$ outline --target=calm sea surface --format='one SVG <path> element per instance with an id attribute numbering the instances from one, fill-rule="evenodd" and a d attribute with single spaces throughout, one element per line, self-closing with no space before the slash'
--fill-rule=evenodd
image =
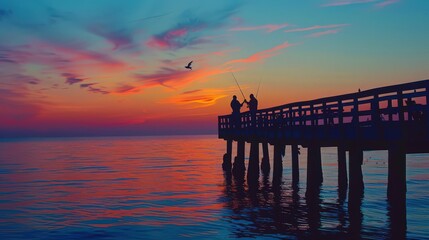
<path id="1" fill-rule="evenodd" d="M 363 170 L 365 186 L 364 194 L 357 207 L 349 208 L 349 197 L 339 194 L 337 188 L 337 157 L 335 148 L 322 148 L 322 158 L 324 181 L 319 195 L 310 199 L 306 197 L 306 153 L 304 148 L 300 156 L 300 182 L 297 187 L 292 187 L 289 148 L 283 162 L 283 181 L 281 185 L 272 185 L 272 176 L 261 176 L 258 185 L 248 187 L 247 182 L 241 183 L 224 175 L 221 165 L 226 143 L 215 136 L 175 136 L 169 137 L 66 138 L 19 140 L 3 140 L 0 144 L 0 239 L 230 239 L 234 238 L 283 239 L 388 239 L 402 236 L 393 222 L 395 215 L 386 198 L 387 172 L 387 151 L 365 152 Z M 424 154 L 407 155 L 407 174 L 406 239 L 429 239 L 429 154 Z"/>

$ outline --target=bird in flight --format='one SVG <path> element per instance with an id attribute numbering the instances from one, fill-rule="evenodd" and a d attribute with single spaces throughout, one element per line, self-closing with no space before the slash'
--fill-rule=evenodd
<path id="1" fill-rule="evenodd" d="M 191 64 L 194 62 L 192 60 L 191 62 L 189 62 L 187 66 L 184 67 L 191 70 L 192 70 Z"/>

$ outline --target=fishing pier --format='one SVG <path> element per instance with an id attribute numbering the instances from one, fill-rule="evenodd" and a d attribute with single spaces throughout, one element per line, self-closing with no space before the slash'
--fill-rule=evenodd
<path id="1" fill-rule="evenodd" d="M 362 171 L 363 151 L 378 150 L 388 150 L 388 187 L 387 194 L 388 198 L 400 202 L 405 202 L 406 189 L 406 153 L 429 153 L 429 80 L 413 82 L 388 86 L 336 96 L 328 97 L 307 101 L 297 102 L 260 110 L 255 113 L 245 112 L 238 116 L 226 115 L 218 117 L 218 135 L 220 139 L 226 140 L 226 153 L 223 160 L 223 167 L 227 172 L 231 172 L 236 177 L 243 177 L 246 169 L 245 162 L 245 149 L 246 143 L 250 143 L 250 150 L 247 171 L 247 182 L 258 181 L 260 172 L 269 173 L 270 169 L 269 145 L 273 145 L 273 181 L 280 181 L 283 170 L 283 163 L 282 158 L 285 154 L 285 146 L 290 144 L 291 154 L 292 182 L 299 182 L 299 145 L 307 149 L 307 192 L 318 188 L 323 182 L 321 158 L 321 147 L 336 147 L 338 151 L 338 189 L 349 189 L 349 194 L 364 192 L 364 181 Z M 234 141 L 236 145 L 236 155 L 233 160 L 232 152 Z M 259 159 L 260 143 L 262 147 L 262 160 Z M 347 153 L 349 161 L 347 165 Z"/>

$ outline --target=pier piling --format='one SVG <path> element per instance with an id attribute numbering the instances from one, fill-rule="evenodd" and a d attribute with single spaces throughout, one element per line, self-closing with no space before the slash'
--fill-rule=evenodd
<path id="1" fill-rule="evenodd" d="M 266 175 L 268 174 L 270 170 L 269 153 L 268 142 L 262 142 L 263 156 L 261 162 L 261 171 Z"/>
<path id="2" fill-rule="evenodd" d="M 347 187 L 347 180 L 348 182 L 347 176 L 347 172 L 346 155 L 346 151 L 344 147 L 343 146 L 339 146 L 337 152 L 338 150 L 338 187 L 342 189 L 346 189 Z"/>
<path id="3" fill-rule="evenodd" d="M 259 178 L 259 142 L 255 141 L 252 141 L 250 145 L 250 150 L 248 168 L 247 177 L 249 182 L 253 180 L 256 180 L 256 182 Z"/>
<path id="4" fill-rule="evenodd" d="M 319 187 L 323 181 L 323 176 L 321 164 L 321 150 L 320 146 L 310 145 L 308 148 L 307 157 L 308 155 L 307 164 L 307 190 L 314 188 Z"/>
<path id="5" fill-rule="evenodd" d="M 298 145 L 295 144 L 291 146 L 292 164 L 292 182 L 294 183 L 298 183 L 299 181 L 299 149 Z"/>
<path id="6" fill-rule="evenodd" d="M 350 149 L 349 154 L 349 191 L 352 192 L 359 192 L 363 191 L 364 187 L 362 168 L 361 166 L 363 162 L 363 152 L 361 148 L 357 146 L 355 146 Z"/>

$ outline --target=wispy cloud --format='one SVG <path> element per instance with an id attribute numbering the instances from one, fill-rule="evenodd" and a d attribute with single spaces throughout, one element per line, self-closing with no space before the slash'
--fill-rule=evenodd
<path id="1" fill-rule="evenodd" d="M 195 81 L 201 81 L 211 76 L 227 72 L 227 70 L 225 69 L 209 67 L 207 66 L 206 68 L 202 68 L 198 70 L 187 71 L 187 70 L 167 68 L 166 67 L 162 68 L 154 74 L 136 74 L 135 76 L 138 81 L 142 84 L 141 88 L 151 87 L 156 86 L 161 86 L 173 89 Z"/>
<path id="2" fill-rule="evenodd" d="M 66 78 L 65 83 L 69 84 L 70 85 L 71 85 L 81 82 L 85 80 L 85 78 L 82 78 L 72 73 L 62 73 L 62 76 Z"/>
<path id="3" fill-rule="evenodd" d="M 123 84 L 121 85 L 114 90 L 114 93 L 122 94 L 133 93 L 139 92 L 141 90 L 137 87 L 133 86 L 129 84 Z"/>
<path id="4" fill-rule="evenodd" d="M 326 35 L 335 34 L 339 32 L 341 30 L 339 29 L 330 29 L 332 30 L 321 31 L 323 32 L 318 32 L 307 35 L 307 37 L 314 38 L 320 37 Z"/>
<path id="5" fill-rule="evenodd" d="M 160 86 L 175 90 L 193 82 L 200 82 L 207 81 L 209 77 L 228 72 L 230 70 L 226 67 L 215 67 L 205 66 L 200 69 L 191 71 L 179 69 L 164 67 L 154 73 L 148 74 L 135 74 L 134 77 L 136 80 L 136 82 L 132 84 L 124 83 L 117 88 L 113 93 L 116 94 L 131 94 L 136 93 L 144 89 L 153 87 Z"/>
<path id="6" fill-rule="evenodd" d="M 294 45 L 287 42 L 285 42 L 283 43 L 278 45 L 272 48 L 255 53 L 246 58 L 237 59 L 229 61 L 228 64 L 233 63 L 251 63 L 261 61 L 279 54 L 279 51 L 285 48 L 287 48 L 291 46 L 293 46 Z"/>
<path id="7" fill-rule="evenodd" d="M 111 92 L 106 90 L 105 90 L 101 88 L 99 88 L 93 87 L 99 83 L 87 83 L 85 84 L 80 84 L 80 88 L 84 88 L 88 90 L 90 92 L 95 93 L 108 94 Z"/>
<path id="8" fill-rule="evenodd" d="M 229 19 L 236 11 L 238 7 L 238 4 L 233 4 L 222 9 L 207 13 L 203 15 L 197 16 L 191 11 L 185 11 L 178 24 L 158 34 L 153 35 L 146 43 L 147 46 L 151 48 L 165 50 L 173 50 L 211 42 L 210 39 L 203 37 L 201 32 L 215 30 L 228 24 Z"/>
<path id="9" fill-rule="evenodd" d="M 80 84 L 81 89 L 82 88 L 86 88 L 97 84 L 98 83 L 88 83 L 86 84 Z"/>
<path id="10" fill-rule="evenodd" d="M 90 86 L 88 87 L 88 91 L 94 93 L 108 94 L 111 92 L 100 88 L 97 88 Z"/>
<path id="11" fill-rule="evenodd" d="M 221 99 L 228 96 L 224 91 L 217 89 L 199 89 L 185 92 L 177 96 L 174 96 L 165 100 L 166 103 L 170 103 L 182 105 L 189 105 L 189 108 L 199 108 L 211 106 L 215 104 L 217 100 Z"/>
<path id="12" fill-rule="evenodd" d="M 332 1 L 329 3 L 323 4 L 322 6 L 330 7 L 331 6 L 343 6 L 347 5 L 358 4 L 374 2 L 379 1 L 377 0 L 334 0 L 336 1 Z"/>
<path id="13" fill-rule="evenodd" d="M 349 5 L 360 4 L 375 3 L 375 6 L 378 7 L 384 7 L 398 2 L 401 0 L 335 0 L 328 3 L 322 5 L 322 6 L 327 7 L 344 6 Z"/>
<path id="14" fill-rule="evenodd" d="M 401 0 L 386 0 L 381 2 L 375 5 L 378 7 L 385 7 L 392 4 L 399 2 Z"/>
<path id="15" fill-rule="evenodd" d="M 257 26 L 237 27 L 231 28 L 230 31 L 250 31 L 261 30 L 265 30 L 265 32 L 270 33 L 284 28 L 290 26 L 290 24 L 286 23 L 282 23 L 284 24 L 269 24 Z"/>
<path id="16" fill-rule="evenodd" d="M 331 25 L 317 25 L 309 27 L 303 28 L 299 28 L 287 30 L 283 31 L 287 33 L 292 32 L 301 32 L 317 30 L 323 29 L 338 28 L 344 27 L 350 25 L 348 24 L 333 24 Z"/>

